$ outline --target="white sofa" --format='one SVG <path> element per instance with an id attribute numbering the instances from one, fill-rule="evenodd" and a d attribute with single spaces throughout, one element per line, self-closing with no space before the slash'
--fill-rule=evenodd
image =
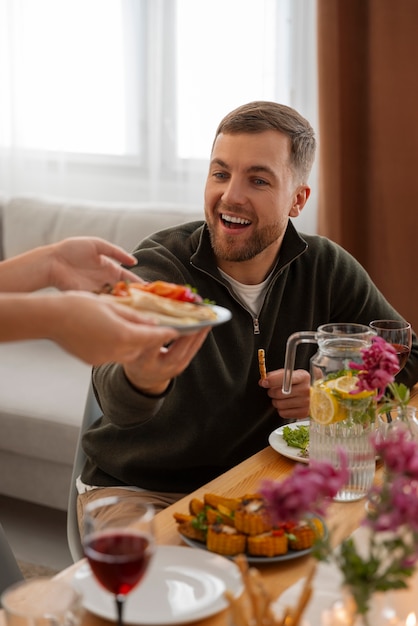
<path id="1" fill-rule="evenodd" d="M 66 511 L 74 453 L 90 379 L 90 367 L 67 353 L 48 340 L 0 344 L 0 494 L 26 500 Z M 142 238 L 160 229 L 194 219 L 203 219 L 202 209 L 159 204 L 141 204 L 123 205 L 62 200 L 51 198 L 20 197 L 6 198 L 0 196 L 1 226 L 0 253 L 4 259 L 37 246 L 57 241 L 68 236 L 83 235 L 100 236 L 131 251 Z"/>

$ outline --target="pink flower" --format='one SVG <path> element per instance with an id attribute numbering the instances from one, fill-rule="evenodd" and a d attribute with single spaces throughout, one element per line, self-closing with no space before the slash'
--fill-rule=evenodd
<path id="1" fill-rule="evenodd" d="M 380 457 L 384 464 L 387 471 L 392 475 L 403 475 L 418 481 L 418 449 L 417 442 L 411 439 L 407 429 L 395 427 L 389 430 L 388 436 L 383 440 L 376 435 L 373 440 L 375 451 Z"/>
<path id="2" fill-rule="evenodd" d="M 414 532 L 418 532 L 418 449 L 417 442 L 411 439 L 407 429 L 394 427 L 390 429 L 387 437 L 382 441 L 377 435 L 372 439 L 375 449 L 385 466 L 386 474 L 386 479 L 380 487 L 375 487 L 370 494 L 371 510 L 364 523 L 376 532 L 383 531 L 390 531 L 394 532 L 403 527 L 407 527 Z"/>
<path id="3" fill-rule="evenodd" d="M 375 532 L 386 531 L 396 532 L 403 527 L 407 527 L 415 532 L 418 532 L 418 483 L 402 476 L 397 478 L 389 485 L 380 490 L 376 490 L 374 500 L 374 510 L 369 514 L 364 523 Z"/>
<path id="4" fill-rule="evenodd" d="M 383 338 L 377 336 L 372 338 L 372 345 L 368 348 L 361 350 L 363 361 L 362 365 L 353 361 L 349 363 L 349 368 L 360 370 L 358 374 L 358 383 L 356 388 L 352 393 L 357 393 L 363 391 L 377 391 L 376 399 L 379 400 L 384 394 L 387 385 L 393 382 L 395 374 L 399 371 L 399 360 L 395 350 L 392 345 L 386 342 Z"/>
<path id="5" fill-rule="evenodd" d="M 401 567 L 405 569 L 415 568 L 414 567 L 418 559 L 418 552 L 414 552 L 416 553 L 404 558 L 401 562 Z"/>
<path id="6" fill-rule="evenodd" d="M 300 519 L 308 513 L 323 515 L 330 500 L 348 480 L 347 458 L 345 452 L 340 450 L 340 468 L 336 468 L 329 462 L 311 461 L 309 466 L 297 466 L 292 474 L 281 482 L 270 480 L 263 481 L 260 490 L 274 523 Z"/>

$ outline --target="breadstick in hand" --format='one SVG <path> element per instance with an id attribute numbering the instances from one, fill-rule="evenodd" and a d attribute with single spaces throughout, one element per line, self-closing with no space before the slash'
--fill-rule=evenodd
<path id="1" fill-rule="evenodd" d="M 262 380 L 266 379 L 267 375 L 266 369 L 265 358 L 265 350 L 263 349 L 259 349 L 258 352 L 258 360 L 260 376 Z"/>

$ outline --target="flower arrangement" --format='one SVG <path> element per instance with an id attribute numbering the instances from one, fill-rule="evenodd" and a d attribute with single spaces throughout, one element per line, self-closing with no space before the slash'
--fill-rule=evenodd
<path id="1" fill-rule="evenodd" d="M 382 485 L 373 487 L 367 496 L 369 505 L 362 524 L 370 529 L 367 549 L 360 550 L 352 537 L 345 539 L 338 550 L 332 549 L 330 536 L 318 537 L 314 545 L 313 556 L 320 561 L 334 562 L 342 573 L 343 583 L 352 594 L 359 614 L 366 615 L 370 607 L 371 598 L 375 592 L 406 588 L 408 579 L 414 572 L 418 556 L 418 443 L 410 439 L 405 429 L 393 429 L 386 440 L 374 439 L 374 446 L 386 468 Z M 271 516 L 276 522 L 304 517 L 308 512 L 323 515 L 331 500 L 347 479 L 347 469 L 344 452 L 340 451 L 341 467 L 336 470 L 330 463 L 317 461 L 309 466 L 297 466 L 292 475 L 280 483 L 266 480 L 262 483 L 260 491 L 266 502 Z"/>
<path id="2" fill-rule="evenodd" d="M 350 362 L 349 367 L 353 370 L 359 370 L 357 378 L 357 382 L 356 389 L 351 393 L 372 392 L 376 392 L 376 400 L 382 401 L 378 412 L 389 412 L 395 405 L 404 408 L 408 405 L 410 398 L 410 392 L 406 385 L 394 382 L 394 377 L 399 370 L 399 360 L 395 350 L 392 345 L 386 342 L 383 338 L 377 336 L 372 339 L 372 344 L 369 348 L 362 350 L 362 364 Z"/>
<path id="3" fill-rule="evenodd" d="M 406 588 L 408 579 L 414 572 L 418 557 L 418 442 L 410 437 L 408 429 L 393 428 L 385 439 L 372 434 L 372 445 L 385 467 L 382 484 L 371 489 L 367 496 L 368 504 L 362 525 L 368 528 L 368 545 L 360 550 L 352 536 L 345 540 L 337 550 L 332 549 L 330 535 L 316 538 L 313 554 L 320 561 L 334 562 L 341 572 L 344 586 L 348 588 L 355 602 L 357 613 L 367 617 L 372 597 L 375 592 Z M 325 461 L 310 461 L 309 467 L 297 466 L 291 476 L 280 483 L 266 480 L 261 485 L 260 491 L 275 522 L 306 517 L 307 513 L 324 514 L 327 506 L 347 479 L 347 460 L 345 452 L 340 449 L 338 468 Z M 355 394 L 372 390 L 378 399 L 384 399 L 384 409 L 401 401 L 406 405 L 410 397 L 394 381 L 394 375 L 399 370 L 398 358 L 392 346 L 379 337 L 374 337 L 371 346 L 363 351 L 363 364 L 350 363 L 349 367 L 358 371 Z"/>
<path id="4" fill-rule="evenodd" d="M 414 572 L 418 556 L 418 448 L 415 441 L 410 440 L 406 431 L 397 429 L 392 431 L 386 440 L 375 441 L 375 450 L 380 456 L 385 466 L 384 480 L 381 486 L 372 488 L 368 495 L 368 503 L 367 512 L 362 524 L 369 529 L 367 546 L 364 552 L 360 551 L 353 538 L 346 539 L 337 552 L 332 551 L 329 542 L 318 540 L 314 556 L 319 560 L 334 561 L 343 575 L 343 583 L 349 590 L 353 597 L 358 613 L 366 615 L 370 607 L 371 598 L 375 592 L 384 592 L 390 589 L 399 589 L 406 588 L 408 579 Z"/>
<path id="5" fill-rule="evenodd" d="M 361 424 L 366 425 L 374 422 L 377 402 L 381 403 L 379 411 L 388 412 L 395 406 L 403 408 L 409 403 L 409 390 L 405 385 L 394 382 L 394 376 L 399 370 L 399 360 L 394 347 L 379 336 L 374 336 L 371 341 L 371 346 L 361 350 L 362 358 L 361 364 L 355 361 L 348 361 L 344 369 L 328 374 L 325 379 L 321 379 L 314 384 L 311 395 L 311 416 L 313 420 L 321 424 L 335 423 L 344 420 L 351 424 Z M 327 404 L 331 407 L 329 411 L 323 410 Z"/>

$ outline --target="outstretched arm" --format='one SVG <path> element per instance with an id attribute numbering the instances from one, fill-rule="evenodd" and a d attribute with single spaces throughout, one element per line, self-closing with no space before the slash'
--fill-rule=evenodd
<path id="1" fill-rule="evenodd" d="M 65 239 L 57 243 L 39 247 L 9 259 L 0 262 L 0 292 L 21 292 L 32 291 L 50 286 L 63 290 L 72 289 L 80 289 L 92 291 L 100 288 L 106 283 L 112 283 L 122 280 L 140 280 L 135 274 L 121 267 L 121 263 L 129 266 L 136 264 L 136 259 L 121 248 L 102 239 L 93 237 L 75 237 Z"/>
<path id="2" fill-rule="evenodd" d="M 178 332 L 169 328 L 143 323 L 147 319 L 128 307 L 120 304 L 104 301 L 99 296 L 82 292 L 68 292 L 63 293 L 35 294 L 0 294 L 0 342 L 26 339 L 49 338 L 73 355 L 92 365 L 97 365 L 108 362 L 127 364 L 142 357 L 147 360 L 150 354 L 158 354 L 165 351 L 164 346 L 179 337 Z"/>

